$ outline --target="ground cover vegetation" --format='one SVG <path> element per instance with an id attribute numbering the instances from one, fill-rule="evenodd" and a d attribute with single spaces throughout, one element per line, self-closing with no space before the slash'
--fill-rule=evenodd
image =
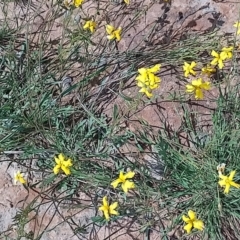
<path id="1" fill-rule="evenodd" d="M 1 53 L 0 82 L 1 87 L 0 120 L 0 153 L 9 157 L 9 166 L 14 163 L 19 167 L 13 180 L 27 190 L 32 189 L 54 206 L 57 213 L 62 206 L 81 212 L 84 209 L 93 209 L 95 215 L 89 218 L 88 224 L 82 224 L 71 217 L 63 218 L 63 222 L 69 224 L 74 235 L 81 239 L 89 239 L 90 233 L 94 226 L 109 226 L 120 221 L 135 222 L 138 227 L 137 231 L 150 239 L 152 230 L 159 234 L 159 239 L 169 239 L 169 232 L 178 229 L 183 229 L 181 239 L 239 239 L 240 172 L 239 127 L 240 111 L 239 100 L 239 77 L 238 56 L 240 28 L 239 18 L 234 25 L 232 37 L 220 36 L 217 31 L 198 35 L 190 33 L 183 38 L 174 35 L 169 42 L 161 42 L 151 47 L 151 38 L 156 22 L 147 26 L 146 37 L 148 44 L 143 41 L 138 45 L 121 47 L 120 42 L 128 38 L 127 31 L 133 26 L 138 24 L 150 6 L 141 3 L 134 5 L 133 1 L 103 1 L 61 0 L 50 3 L 50 10 L 39 28 L 33 31 L 32 23 L 37 11 L 32 11 L 33 3 L 35 8 L 39 3 L 26 2 L 16 3 L 30 15 L 20 21 L 9 14 L 12 2 L 6 1 L 1 3 L 3 15 L 0 30 Z M 181 105 L 182 114 L 177 116 L 182 121 L 179 128 L 170 128 L 167 118 L 161 119 L 163 127 L 155 128 L 142 119 L 137 120 L 137 128 L 133 129 L 128 126 L 133 122 L 130 116 L 135 116 L 142 106 L 158 105 L 160 100 Z M 40 239 L 46 229 L 29 234 L 24 227 L 30 222 L 26 216 L 43 204 L 36 198 L 33 202 L 19 212 L 13 221 L 19 238 Z M 175 69 L 175 77 L 179 83 L 179 88 L 160 95 L 158 91 L 164 82 L 164 72 L 170 69 Z M 207 126 L 201 124 L 201 118 L 205 113 L 192 111 L 191 104 L 200 105 L 206 108 L 210 119 Z M 55 40 L 53 33 L 56 19 L 61 22 L 61 33 Z M 152 165 L 147 165 L 143 158 L 133 157 L 133 153 L 152 156 Z M 88 202 L 82 202 L 78 195 L 83 192 L 88 198 Z M 159 177 L 155 177 L 152 172 L 161 166 Z M 170 6 L 170 2 L 162 0 L 163 10 Z M 10 239 L 10 229 L 4 233 L 5 239 Z M 35 182 L 30 181 L 33 175 L 39 176 L 39 180 Z M 129 151 L 122 151 L 126 146 Z"/>

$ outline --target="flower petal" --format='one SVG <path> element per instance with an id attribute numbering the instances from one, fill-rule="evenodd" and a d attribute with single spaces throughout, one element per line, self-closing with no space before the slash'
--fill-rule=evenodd
<path id="1" fill-rule="evenodd" d="M 196 74 L 196 72 L 192 69 L 191 68 L 189 72 L 193 75 L 195 76 Z"/>
<path id="2" fill-rule="evenodd" d="M 74 0 L 74 3 L 75 7 L 78 7 L 82 4 L 83 0 Z"/>
<path id="3" fill-rule="evenodd" d="M 110 35 L 109 35 L 106 37 L 110 40 L 112 40 L 116 37 L 112 34 Z"/>
<path id="4" fill-rule="evenodd" d="M 147 69 L 145 68 L 142 68 L 138 69 L 138 72 L 142 75 L 143 75 L 147 73 Z M 145 76 L 146 76 L 147 75 L 145 75 Z"/>
<path id="5" fill-rule="evenodd" d="M 203 83 L 202 83 L 200 87 L 203 89 L 208 90 L 211 88 L 210 82 L 205 82 Z"/>
<path id="6" fill-rule="evenodd" d="M 118 206 L 118 202 L 114 202 L 114 203 L 110 205 L 109 209 L 109 213 L 114 215 L 118 215 L 118 212 L 115 210 Z"/>
<path id="7" fill-rule="evenodd" d="M 202 79 L 200 78 L 192 81 L 192 85 L 195 87 L 200 87 L 202 84 Z"/>
<path id="8" fill-rule="evenodd" d="M 154 73 L 158 72 L 160 70 L 161 64 L 157 64 L 151 68 L 148 69 L 149 72 Z"/>
<path id="9" fill-rule="evenodd" d="M 53 169 L 53 171 L 55 175 L 59 173 L 61 166 L 60 165 L 56 165 Z"/>
<path id="10" fill-rule="evenodd" d="M 232 26 L 239 28 L 240 26 L 240 21 L 239 21 L 235 22 L 236 23 Z"/>
<path id="11" fill-rule="evenodd" d="M 20 177 L 19 178 L 20 183 L 25 184 L 27 182 L 25 180 L 22 176 Z"/>
<path id="12" fill-rule="evenodd" d="M 108 206 L 107 196 L 104 196 L 103 199 L 103 205 L 104 207 L 108 207 L 109 205 Z"/>
<path id="13" fill-rule="evenodd" d="M 135 173 L 136 172 L 130 171 L 125 174 L 125 179 L 130 179 L 134 177 Z"/>
<path id="14" fill-rule="evenodd" d="M 110 184 L 112 185 L 114 189 L 118 186 L 118 184 L 122 182 L 119 178 L 115 180 Z"/>
<path id="15" fill-rule="evenodd" d="M 218 59 L 216 58 L 214 58 L 211 62 L 210 64 L 212 65 L 216 65 L 218 63 Z"/>
<path id="16" fill-rule="evenodd" d="M 58 157 L 54 157 L 56 164 L 60 164 L 60 159 Z"/>
<path id="17" fill-rule="evenodd" d="M 133 189 L 135 187 L 134 183 L 128 180 L 127 180 L 122 184 L 122 188 L 125 193 L 127 193 L 129 189 Z"/>
<path id="18" fill-rule="evenodd" d="M 221 173 L 220 175 L 219 173 L 219 178 L 225 181 L 228 177 L 226 176 Z"/>
<path id="19" fill-rule="evenodd" d="M 148 74 L 150 82 L 154 82 L 155 76 L 153 73 L 150 73 Z"/>
<path id="20" fill-rule="evenodd" d="M 231 171 L 229 176 L 229 180 L 232 181 L 236 172 L 235 170 L 233 171 Z"/>
<path id="21" fill-rule="evenodd" d="M 104 209 L 106 210 L 103 210 L 104 215 L 106 220 L 109 220 L 110 218 L 108 210 Z"/>
<path id="22" fill-rule="evenodd" d="M 185 223 L 187 223 L 191 222 L 191 219 L 189 218 L 185 215 L 184 216 L 183 214 L 182 219 Z"/>
<path id="23" fill-rule="evenodd" d="M 224 60 L 228 57 L 226 52 L 221 52 L 220 55 L 220 59 L 223 60 Z"/>
<path id="24" fill-rule="evenodd" d="M 154 95 L 152 93 L 147 90 L 146 89 L 145 93 L 149 99 L 150 98 Z"/>
<path id="25" fill-rule="evenodd" d="M 195 91 L 195 87 L 189 84 L 187 84 L 186 87 L 186 92 L 191 93 Z"/>
<path id="26" fill-rule="evenodd" d="M 147 76 L 146 74 L 141 74 L 143 75 L 138 75 L 136 78 L 136 80 L 142 82 L 143 84 L 146 80 Z"/>
<path id="27" fill-rule="evenodd" d="M 189 70 L 185 70 L 184 76 L 187 77 L 189 76 L 190 72 Z"/>
<path id="28" fill-rule="evenodd" d="M 231 180 L 230 185 L 237 188 L 240 188 L 240 184 L 236 183 L 232 181 Z"/>
<path id="29" fill-rule="evenodd" d="M 113 30 L 114 32 L 114 27 L 111 25 L 106 25 L 106 31 L 109 35 L 112 34 Z"/>
<path id="30" fill-rule="evenodd" d="M 214 57 L 219 58 L 219 55 L 216 51 L 212 50 L 211 55 Z"/>
<path id="31" fill-rule="evenodd" d="M 185 227 L 184 225 L 184 230 L 188 233 L 190 233 L 192 228 L 192 223 L 188 223 Z"/>
<path id="32" fill-rule="evenodd" d="M 63 172 L 67 175 L 70 175 L 71 173 L 69 167 L 67 167 L 63 165 L 62 164 L 61 168 Z"/>
<path id="33" fill-rule="evenodd" d="M 89 21 L 88 21 L 84 24 L 83 29 L 86 29 L 90 27 Z"/>
<path id="34" fill-rule="evenodd" d="M 204 229 L 204 225 L 203 221 L 199 220 L 195 220 L 194 222 L 193 220 L 193 227 L 201 231 Z"/>
<path id="35" fill-rule="evenodd" d="M 199 100 L 203 99 L 203 93 L 201 89 L 199 88 L 197 88 L 195 94 L 195 99 L 198 99 L 196 100 L 201 99 Z"/>
<path id="36" fill-rule="evenodd" d="M 192 68 L 196 66 L 197 65 L 196 62 L 193 61 L 190 66 Z"/>
<path id="37" fill-rule="evenodd" d="M 192 221 L 196 219 L 196 213 L 194 211 L 190 210 L 189 209 L 188 214 L 189 217 Z"/>
<path id="38" fill-rule="evenodd" d="M 219 69 L 222 69 L 224 66 L 223 61 L 220 59 L 219 58 L 218 65 Z"/>
<path id="39" fill-rule="evenodd" d="M 229 193 L 230 188 L 230 184 L 226 183 L 228 184 L 224 184 L 226 185 L 225 188 L 224 193 L 227 194 Z"/>
<path id="40" fill-rule="evenodd" d="M 226 184 L 225 180 L 221 180 L 217 182 L 219 183 L 218 184 L 222 187 L 226 185 Z"/>

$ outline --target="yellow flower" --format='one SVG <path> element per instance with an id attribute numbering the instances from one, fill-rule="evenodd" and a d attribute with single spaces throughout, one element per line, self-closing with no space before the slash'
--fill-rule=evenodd
<path id="1" fill-rule="evenodd" d="M 224 66 L 223 62 L 227 57 L 227 56 L 226 52 L 221 52 L 220 54 L 213 50 L 212 50 L 211 54 L 214 58 L 211 62 L 212 65 L 218 65 L 219 69 L 222 69 Z"/>
<path id="2" fill-rule="evenodd" d="M 236 171 L 231 171 L 229 177 L 228 176 L 224 176 L 220 171 L 219 174 L 219 178 L 222 179 L 218 181 L 220 182 L 218 182 L 221 187 L 225 187 L 224 193 L 227 194 L 229 193 L 230 187 L 231 186 L 238 188 L 240 188 L 240 184 L 235 183 L 233 180 L 234 174 L 235 176 Z"/>
<path id="3" fill-rule="evenodd" d="M 17 184 L 15 183 L 19 182 L 23 184 L 26 184 L 26 180 L 24 179 L 23 174 L 19 171 L 17 171 L 14 177 L 14 183 Z"/>
<path id="4" fill-rule="evenodd" d="M 120 41 L 121 39 L 121 32 L 122 30 L 120 26 L 118 29 L 116 29 L 111 25 L 106 25 L 106 31 L 109 35 L 106 37 L 110 40 L 117 39 L 115 40 Z"/>
<path id="5" fill-rule="evenodd" d="M 187 93 L 191 93 L 195 92 L 195 99 L 203 99 L 203 90 L 202 92 L 203 88 L 205 90 L 209 90 L 210 88 L 210 82 L 203 82 L 201 78 L 194 80 L 190 83 L 192 84 L 187 84 L 186 87 L 186 91 Z"/>
<path id="6" fill-rule="evenodd" d="M 96 22 L 89 20 L 90 21 L 86 21 L 85 25 L 83 27 L 84 29 L 88 29 L 93 33 L 96 27 Z"/>
<path id="7" fill-rule="evenodd" d="M 154 74 L 160 70 L 160 64 L 157 64 L 151 68 L 142 68 L 138 69 L 139 74 L 136 78 L 137 82 L 137 86 L 141 88 L 139 92 L 142 92 L 146 94 L 148 98 L 152 97 L 152 90 L 157 88 L 158 87 L 161 80 L 160 78 L 154 75 Z"/>
<path id="8" fill-rule="evenodd" d="M 76 8 L 80 6 L 80 4 L 81 6 L 84 0 L 74 0 L 74 4 Z"/>
<path id="9" fill-rule="evenodd" d="M 113 204 L 109 205 L 107 199 L 106 195 L 104 198 L 103 196 L 103 205 L 99 207 L 99 210 L 103 212 L 105 219 L 108 220 L 110 219 L 110 215 L 109 217 L 110 213 L 112 215 L 118 215 L 118 212 L 115 210 L 118 206 L 118 202 L 114 202 Z"/>
<path id="10" fill-rule="evenodd" d="M 232 25 L 237 28 L 237 35 L 239 35 L 240 33 L 240 21 L 238 21 L 234 23 L 236 24 Z"/>
<path id="11" fill-rule="evenodd" d="M 202 73 L 209 75 L 207 76 L 209 77 L 216 72 L 216 69 L 212 67 L 208 64 L 207 66 L 202 68 Z"/>
<path id="12" fill-rule="evenodd" d="M 126 179 L 130 179 L 134 177 L 135 173 L 131 171 L 130 171 L 125 174 L 124 175 L 122 171 L 121 170 L 118 178 L 118 179 L 115 180 L 110 184 L 114 187 L 112 188 L 116 188 L 120 182 L 122 187 L 122 188 L 125 193 L 129 192 L 128 191 L 128 189 L 132 189 L 136 187 L 135 186 L 133 182 Z"/>
<path id="13" fill-rule="evenodd" d="M 130 4 L 130 0 L 124 0 L 124 1 L 128 6 Z"/>
<path id="14" fill-rule="evenodd" d="M 59 157 L 55 157 L 55 160 L 56 164 L 53 170 L 54 174 L 58 174 L 61 169 L 66 175 L 68 175 L 72 172 L 70 172 L 70 168 L 72 165 L 72 160 L 70 159 L 66 159 L 64 155 L 61 153 L 57 156 Z"/>
<path id="15" fill-rule="evenodd" d="M 233 49 L 233 46 L 229 47 L 226 47 L 222 48 L 222 53 L 223 51 L 226 55 L 226 59 L 231 59 L 233 55 L 232 53 Z"/>
<path id="16" fill-rule="evenodd" d="M 188 217 L 184 215 L 183 214 L 182 219 L 187 225 L 184 226 L 184 230 L 188 233 L 190 233 L 193 227 L 194 228 L 195 228 L 201 231 L 204 229 L 204 225 L 203 221 L 196 218 L 196 213 L 194 211 L 190 210 L 188 212 Z"/>
<path id="17" fill-rule="evenodd" d="M 184 64 L 183 69 L 185 73 L 184 74 L 185 77 L 188 77 L 190 73 L 191 74 L 195 76 L 196 74 L 196 73 L 193 69 L 196 65 L 196 63 L 194 61 L 190 64 L 189 64 L 186 62 L 184 62 Z"/>

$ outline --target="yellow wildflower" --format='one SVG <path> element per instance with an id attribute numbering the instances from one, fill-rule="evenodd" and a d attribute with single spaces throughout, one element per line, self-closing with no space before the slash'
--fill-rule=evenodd
<path id="1" fill-rule="evenodd" d="M 237 28 L 237 35 L 239 35 L 240 33 L 240 21 L 238 21 L 234 23 L 236 24 L 232 25 Z"/>
<path id="2" fill-rule="evenodd" d="M 80 6 L 80 4 L 81 6 L 84 0 L 74 0 L 74 5 L 76 8 Z"/>
<path id="3" fill-rule="evenodd" d="M 207 66 L 202 68 L 202 73 L 209 75 L 207 76 L 209 77 L 216 72 L 216 70 L 213 66 L 212 68 L 209 64 Z"/>
<path id="4" fill-rule="evenodd" d="M 26 180 L 24 178 L 23 173 L 22 173 L 19 171 L 18 171 L 15 173 L 14 180 L 15 185 L 17 182 L 23 183 L 21 184 L 26 184 Z"/>
<path id="5" fill-rule="evenodd" d="M 191 93 L 195 92 L 195 99 L 203 99 L 203 90 L 202 92 L 203 88 L 205 90 L 209 90 L 210 88 L 210 82 L 203 82 L 201 78 L 194 80 L 190 83 L 192 84 L 187 84 L 186 87 L 186 91 L 187 93 Z"/>
<path id="6" fill-rule="evenodd" d="M 221 187 L 225 187 L 224 192 L 226 194 L 228 194 L 230 189 L 230 186 L 237 187 L 235 188 L 240 188 L 240 184 L 235 183 L 233 180 L 234 174 L 235 176 L 236 171 L 231 171 L 229 177 L 228 176 L 224 176 L 220 171 L 219 174 L 219 178 L 222 179 L 218 181 L 220 182 L 218 182 Z"/>
<path id="7" fill-rule="evenodd" d="M 53 170 L 54 174 L 58 174 L 61 169 L 66 175 L 70 175 L 71 171 L 70 173 L 70 168 L 72 165 L 72 160 L 70 159 L 66 159 L 64 155 L 61 153 L 57 156 L 59 157 L 55 157 L 55 160 L 56 164 Z"/>
<path id="8" fill-rule="evenodd" d="M 89 20 L 90 21 L 86 21 L 85 25 L 83 27 L 84 29 L 88 29 L 93 33 L 96 27 L 96 22 Z"/>
<path id="9" fill-rule="evenodd" d="M 193 227 L 194 228 L 195 228 L 201 231 L 204 229 L 204 224 L 202 220 L 197 219 L 196 214 L 194 211 L 190 210 L 188 212 L 188 217 L 184 215 L 183 214 L 182 219 L 187 225 L 184 226 L 184 230 L 188 233 L 190 233 Z"/>
<path id="10" fill-rule="evenodd" d="M 230 47 L 226 47 L 222 48 L 222 53 L 223 51 L 226 55 L 226 59 L 231 59 L 233 56 L 232 50 L 233 52 L 233 46 Z"/>
<path id="11" fill-rule="evenodd" d="M 109 217 L 110 213 L 112 215 L 118 215 L 118 212 L 115 210 L 118 206 L 118 202 L 115 202 L 112 204 L 110 206 L 107 200 L 107 196 L 106 196 L 104 197 L 103 198 L 103 205 L 99 207 L 99 210 L 103 212 L 105 219 L 108 220 L 110 219 L 110 215 Z"/>
<path id="12" fill-rule="evenodd" d="M 133 182 L 126 179 L 130 179 L 134 177 L 135 173 L 131 171 L 130 171 L 125 174 L 121 171 L 120 172 L 118 179 L 115 180 L 110 184 L 114 187 L 112 188 L 116 188 L 120 182 L 122 187 L 122 188 L 125 193 L 127 193 L 129 189 L 133 189 L 135 186 Z"/>
<path id="13" fill-rule="evenodd" d="M 121 32 L 122 30 L 120 26 L 118 29 L 116 29 L 111 25 L 106 25 L 106 31 L 109 35 L 106 37 L 110 40 L 117 39 L 115 40 L 120 41 L 121 39 Z"/>
<path id="14" fill-rule="evenodd" d="M 196 63 L 194 61 L 190 64 L 189 64 L 186 62 L 184 62 L 184 64 L 183 69 L 185 73 L 184 74 L 185 77 L 188 77 L 190 73 L 191 74 L 195 76 L 196 74 L 196 73 L 193 69 L 196 65 Z"/>
<path id="15" fill-rule="evenodd" d="M 227 56 L 226 52 L 221 52 L 220 54 L 213 50 L 212 50 L 211 54 L 214 58 L 211 62 L 212 65 L 218 65 L 219 69 L 222 69 L 224 66 L 223 62 L 227 57 Z"/>
<path id="16" fill-rule="evenodd" d="M 130 4 L 130 0 L 124 0 L 124 1 L 128 6 Z"/>
<path id="17" fill-rule="evenodd" d="M 137 82 L 137 86 L 141 88 L 139 91 L 145 93 L 149 98 L 153 96 L 152 91 L 152 90 L 157 88 L 158 87 L 161 80 L 159 77 L 155 76 L 155 73 L 159 71 L 161 65 L 159 64 L 157 64 L 151 68 L 142 68 L 138 69 L 139 74 L 136 78 Z"/>

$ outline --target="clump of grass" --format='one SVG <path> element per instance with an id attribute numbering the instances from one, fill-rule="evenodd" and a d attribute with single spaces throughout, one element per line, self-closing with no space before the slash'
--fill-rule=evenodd
<path id="1" fill-rule="evenodd" d="M 238 190 L 231 188 L 229 196 L 225 195 L 218 184 L 219 177 L 217 170 L 218 163 L 226 163 L 226 175 L 232 170 L 237 170 L 236 183 L 239 179 L 238 154 L 238 127 L 239 112 L 237 99 L 239 92 L 237 84 L 223 89 L 219 83 L 213 84 L 220 95 L 211 100 L 217 105 L 209 112 L 211 125 L 207 129 L 201 124 L 199 115 L 192 111 L 191 105 L 194 101 L 181 92 L 176 91 L 162 96 L 162 102 L 167 101 L 180 104 L 182 111 L 181 126 L 175 129 L 169 126 L 168 118 L 160 117 L 163 125 L 158 129 L 142 120 L 131 119 L 140 109 L 148 104 L 159 105 L 155 100 L 143 100 L 141 95 L 131 93 L 129 97 L 124 91 L 136 86 L 135 79 L 138 69 L 144 67 L 148 68 L 160 63 L 165 69 L 175 68 L 181 87 L 189 80 L 184 78 L 181 69 L 184 62 L 199 61 L 202 66 L 212 60 L 211 51 L 221 49 L 217 41 L 220 37 L 215 33 L 196 36 L 189 35 L 183 40 L 172 34 L 170 42 L 145 46 L 140 44 L 135 47 L 122 50 L 116 42 L 109 42 L 103 32 L 105 23 L 122 19 L 125 24 L 122 34 L 140 20 L 147 9 L 137 6 L 134 18 L 129 24 L 124 16 L 117 18 L 117 12 L 128 15 L 128 7 L 123 4 L 119 8 L 110 4 L 111 12 L 103 15 L 101 4 L 93 2 L 88 9 L 95 10 L 95 15 L 91 16 L 99 25 L 99 36 L 82 28 L 83 22 L 90 20 L 90 15 L 73 4 L 68 12 L 62 3 L 56 3 L 39 31 L 32 31 L 28 28 L 37 14 L 28 9 L 29 20 L 22 24 L 20 30 L 3 27 L 0 31 L 0 41 L 4 41 L 1 61 L 0 81 L 2 98 L 0 108 L 0 149 L 3 154 L 20 153 L 10 161 L 10 165 L 15 162 L 38 180 L 32 183 L 30 177 L 24 186 L 29 191 L 34 191 L 38 196 L 15 216 L 18 238 L 40 239 L 49 229 L 54 230 L 57 226 L 50 225 L 58 213 L 61 224 L 67 224 L 79 239 L 97 234 L 94 230 L 106 226 L 110 227 L 109 238 L 119 231 L 114 229 L 114 224 L 135 223 L 134 231 L 150 236 L 151 231 L 158 231 L 159 236 L 167 238 L 170 231 L 183 226 L 182 216 L 189 210 L 194 210 L 204 223 L 204 231 L 194 231 L 185 238 L 213 239 L 238 238 Z M 41 199 L 44 198 L 51 206 L 47 210 L 53 208 L 53 216 L 44 228 L 34 232 L 26 232 L 23 227 L 28 225 L 28 215 L 36 209 L 34 220 L 45 215 L 39 210 L 46 205 Z M 120 172 L 131 172 L 132 176 L 128 183 L 129 189 L 124 191 L 119 187 L 113 187 L 112 181 L 117 178 L 122 185 L 127 181 L 119 176 Z M 65 14 L 62 24 L 62 33 L 53 40 L 50 31 L 54 30 L 54 23 L 63 13 Z M 69 171 L 64 171 L 54 157 L 61 153 L 70 160 Z M 92 210 L 92 215 L 82 224 L 76 220 L 85 210 Z M 149 33 L 156 27 L 154 23 L 145 29 L 149 43 L 152 39 Z M 64 213 L 63 208 L 76 211 L 71 215 Z M 228 83 L 234 77 L 232 73 L 223 80 Z M 110 207 L 113 202 L 119 203 L 116 211 Z M 77 18 L 79 11 L 85 17 L 79 22 Z M 130 126 L 134 121 L 139 128 L 133 130 Z M 63 87 L 63 79 L 69 79 L 67 87 Z M 52 173 L 57 163 L 59 167 L 59 172 Z M 103 216 L 98 211 L 102 203 Z M 228 69 L 220 70 L 216 71 L 225 73 Z M 160 176 L 153 175 L 154 169 Z M 19 32 L 24 31 L 26 39 Z M 128 107 L 122 109 L 121 103 Z M 109 202 L 104 204 L 105 196 Z M 220 81 L 217 74 L 215 81 Z M 105 111 L 110 105 L 110 112 Z M 106 219 L 106 212 L 111 215 Z M 194 91 L 200 90 L 196 87 Z"/>

